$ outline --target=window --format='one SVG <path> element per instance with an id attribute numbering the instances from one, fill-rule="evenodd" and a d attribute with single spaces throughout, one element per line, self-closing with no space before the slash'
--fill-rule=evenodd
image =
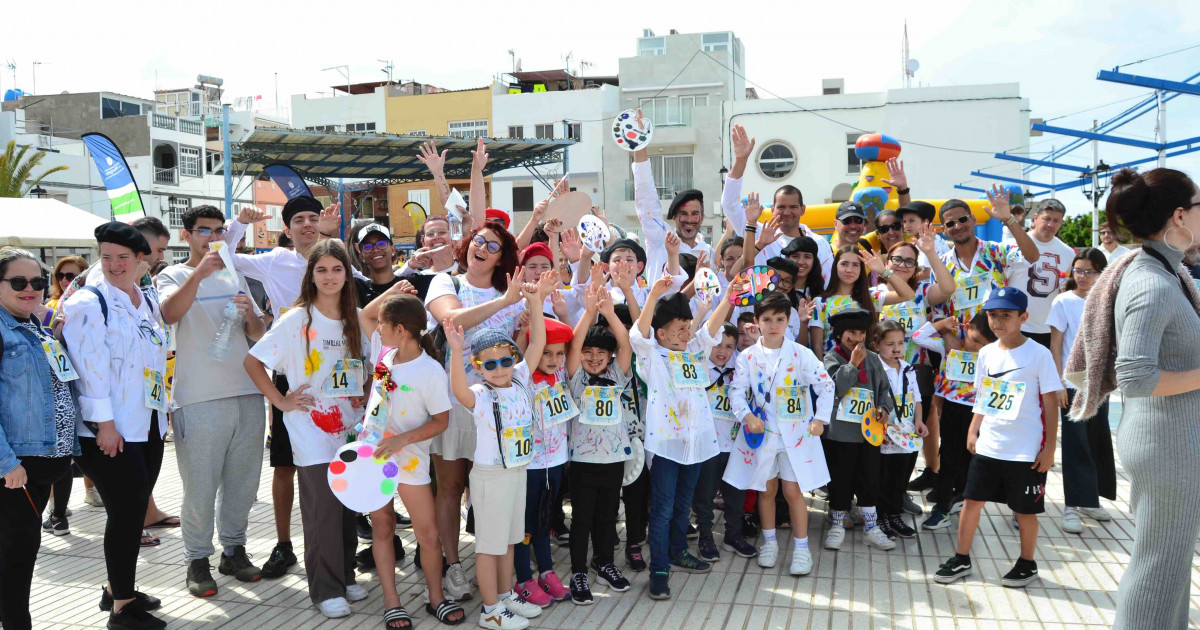
<path id="1" fill-rule="evenodd" d="M 847 153 L 847 174 L 858 174 L 861 169 L 861 162 L 855 152 L 855 145 L 859 136 L 857 133 L 846 133 Z"/>
<path id="2" fill-rule="evenodd" d="M 486 136 L 488 129 L 488 120 L 482 120 L 456 121 L 449 123 L 448 135 L 455 137 L 466 138 L 474 138 Z"/>
<path id="3" fill-rule="evenodd" d="M 282 231 L 284 227 L 282 219 L 282 214 L 283 206 L 277 205 L 265 205 L 265 211 L 270 218 L 266 221 L 266 229 L 270 231 Z"/>
<path id="4" fill-rule="evenodd" d="M 102 118 L 105 119 L 122 117 L 127 116 L 136 116 L 141 115 L 141 106 L 136 103 L 131 103 L 114 99 L 106 98 L 102 98 Z"/>
<path id="5" fill-rule="evenodd" d="M 208 151 L 205 155 L 206 174 L 214 174 L 222 165 L 222 153 L 220 152 Z"/>
<path id="6" fill-rule="evenodd" d="M 426 130 L 422 129 L 420 130 L 412 130 L 407 133 L 407 135 L 418 136 L 427 136 Z"/>
<path id="7" fill-rule="evenodd" d="M 724 51 L 729 49 L 730 45 L 730 33 L 726 32 L 724 33 L 707 33 L 702 35 L 702 51 L 709 52 Z"/>
<path id="8" fill-rule="evenodd" d="M 671 199 L 679 191 L 693 188 L 693 155 L 682 155 L 666 156 L 656 155 L 649 158 L 654 176 L 655 185 L 660 199 Z M 628 181 L 628 197 L 632 200 L 632 181 Z"/>
<path id="9" fill-rule="evenodd" d="M 326 133 L 330 132 L 334 132 L 338 131 L 337 125 L 318 125 L 306 127 L 306 130 Z"/>
<path id="10" fill-rule="evenodd" d="M 771 179 L 781 179 L 787 176 L 794 170 L 795 164 L 794 152 L 787 146 L 777 141 L 766 145 L 760 154 L 758 161 L 760 169 L 765 176 Z"/>
<path id="11" fill-rule="evenodd" d="M 168 212 L 169 224 L 171 228 L 183 228 L 182 216 L 191 206 L 191 199 L 182 197 L 168 197 Z"/>
<path id="12" fill-rule="evenodd" d="M 582 141 L 582 128 L 581 123 L 568 123 L 568 139 L 577 141 Z"/>
<path id="13" fill-rule="evenodd" d="M 518 125 L 516 126 L 508 126 L 508 137 L 511 139 L 524 139 L 524 129 L 523 125 Z"/>
<path id="14" fill-rule="evenodd" d="M 189 259 L 190 255 L 189 250 L 172 248 L 171 250 L 173 264 L 183 264 Z"/>
<path id="15" fill-rule="evenodd" d="M 638 107 L 642 109 L 643 116 L 650 119 L 655 125 L 670 124 L 671 120 L 670 112 L 667 107 L 667 97 L 658 97 L 656 98 L 640 98 Z"/>
<path id="16" fill-rule="evenodd" d="M 179 148 L 179 171 L 181 176 L 198 177 L 202 174 L 200 169 L 201 157 L 201 148 L 182 145 Z"/>
<path id="17" fill-rule="evenodd" d="M 692 126 L 693 110 L 696 107 L 703 107 L 708 105 L 708 99 L 707 95 L 690 95 L 679 97 L 678 116 L 675 123 L 685 126 Z"/>
<path id="18" fill-rule="evenodd" d="M 534 206 L 533 197 L 533 186 L 514 186 L 512 190 L 512 208 L 514 212 L 523 211 L 532 211 Z"/>
<path id="19" fill-rule="evenodd" d="M 535 139 L 554 139 L 554 123 L 548 124 L 540 124 L 535 126 Z"/>
<path id="20" fill-rule="evenodd" d="M 638 56 L 656 56 L 665 54 L 665 37 L 639 38 L 638 45 Z"/>
<path id="21" fill-rule="evenodd" d="M 345 126 L 347 132 L 371 132 L 375 131 L 376 127 L 374 122 L 370 122 L 368 123 L 347 123 Z"/>

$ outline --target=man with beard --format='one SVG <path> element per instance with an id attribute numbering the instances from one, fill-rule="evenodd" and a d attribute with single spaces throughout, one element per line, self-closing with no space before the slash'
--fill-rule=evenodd
<path id="1" fill-rule="evenodd" d="M 377 297 L 385 292 L 393 285 L 401 280 L 393 272 L 392 261 L 394 250 L 389 229 L 378 223 L 372 223 L 365 226 L 359 231 L 356 241 L 357 253 L 368 279 L 355 279 L 355 285 L 360 307 L 364 307 Z"/>

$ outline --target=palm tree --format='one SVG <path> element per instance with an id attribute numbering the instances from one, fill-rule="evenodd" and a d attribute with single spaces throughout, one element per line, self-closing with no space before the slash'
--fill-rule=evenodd
<path id="1" fill-rule="evenodd" d="M 0 157 L 0 197 L 16 198 L 25 197 L 41 180 L 54 173 L 67 170 L 68 166 L 58 166 L 45 171 L 35 177 L 30 178 L 33 170 L 38 167 L 44 156 L 44 152 L 36 151 L 26 160 L 25 155 L 30 147 L 26 145 L 17 150 L 15 141 L 9 141 L 5 151 Z"/>

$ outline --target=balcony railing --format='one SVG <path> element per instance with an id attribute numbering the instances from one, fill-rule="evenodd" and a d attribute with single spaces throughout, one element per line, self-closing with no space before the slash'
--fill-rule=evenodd
<path id="1" fill-rule="evenodd" d="M 152 118 L 154 127 L 162 129 L 179 131 L 185 133 L 196 135 L 202 135 L 204 132 L 203 124 L 197 121 L 182 119 L 158 113 L 153 113 Z"/>
<path id="2" fill-rule="evenodd" d="M 198 121 L 180 119 L 178 122 L 180 132 L 196 135 L 201 135 L 205 133 L 204 128 L 202 123 Z"/>
<path id="3" fill-rule="evenodd" d="M 175 185 L 178 181 L 177 167 L 165 168 L 156 168 L 154 170 L 154 182 L 157 184 L 166 184 Z"/>

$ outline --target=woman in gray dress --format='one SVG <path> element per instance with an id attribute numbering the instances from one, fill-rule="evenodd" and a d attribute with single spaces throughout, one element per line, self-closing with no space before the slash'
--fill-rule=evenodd
<path id="1" fill-rule="evenodd" d="M 1144 240 L 1142 251 L 1123 272 L 1114 307 L 1117 353 L 1114 370 L 1125 403 L 1117 440 L 1117 452 L 1131 480 L 1131 501 L 1136 527 L 1132 557 L 1120 584 L 1115 629 L 1187 628 L 1194 545 L 1200 532 L 1200 376 L 1200 316 L 1178 272 L 1185 253 L 1200 241 L 1200 189 L 1180 171 L 1161 168 L 1139 174 L 1127 169 L 1115 174 L 1106 208 L 1111 228 L 1123 228 Z"/>

